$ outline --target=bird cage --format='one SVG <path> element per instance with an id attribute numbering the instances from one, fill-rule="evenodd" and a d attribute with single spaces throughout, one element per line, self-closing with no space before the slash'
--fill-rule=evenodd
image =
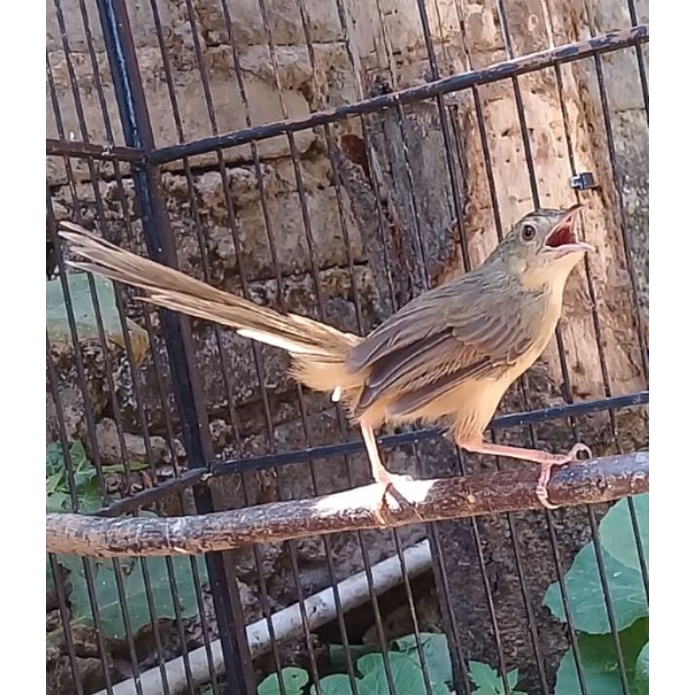
<path id="1" fill-rule="evenodd" d="M 464 3 L 460 0 L 146 0 L 56 0 L 47 10 L 47 587 L 48 685 L 53 694 L 428 694 L 606 695 L 643 692 L 648 658 L 648 3 L 629 0 Z M 548 489 L 559 510 L 543 510 L 535 495 L 536 465 L 465 452 L 433 426 L 385 426 L 378 435 L 388 469 L 424 481 L 422 498 L 377 516 L 365 445 L 336 400 L 301 387 L 288 374 L 289 358 L 282 350 L 248 340 L 228 328 L 139 301 L 140 291 L 70 267 L 77 259 L 58 236 L 62 222 L 75 223 L 106 240 L 263 306 L 313 319 L 364 336 L 417 295 L 479 267 L 517 220 L 532 210 L 569 207 L 582 202 L 578 235 L 594 246 L 567 280 L 562 318 L 543 356 L 507 391 L 486 435 L 493 442 L 560 452 L 583 440 L 595 458 L 555 469 Z"/>

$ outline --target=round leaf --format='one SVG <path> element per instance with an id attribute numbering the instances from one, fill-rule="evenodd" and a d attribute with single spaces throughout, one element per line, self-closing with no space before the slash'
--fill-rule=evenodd
<path id="1" fill-rule="evenodd" d="M 362 676 L 366 676 L 373 670 L 384 670 L 384 659 L 382 654 L 376 653 L 370 653 L 359 658 L 356 663 L 357 669 Z"/>
<path id="2" fill-rule="evenodd" d="M 346 674 L 334 674 L 321 679 L 320 682 L 322 695 L 353 695 L 353 691 L 350 677 Z M 361 695 L 364 691 L 360 687 L 360 680 L 355 681 L 357 693 Z M 313 684 L 310 690 L 310 695 L 318 695 L 318 689 Z"/>
<path id="3" fill-rule="evenodd" d="M 453 680 L 452 664 L 446 636 L 440 633 L 420 633 L 420 639 L 427 669 L 427 673 L 430 683 L 443 683 L 452 684 Z M 396 645 L 400 651 L 410 656 L 418 666 L 422 667 L 420 656 L 415 635 L 409 635 L 395 640 Z"/>
<path id="4" fill-rule="evenodd" d="M 586 695 L 625 695 L 618 667 L 615 642 L 612 635 L 592 635 L 580 634 L 578 638 L 578 646 L 586 687 Z M 632 684 L 635 677 L 635 662 L 640 651 L 648 638 L 648 620 L 641 619 L 619 634 L 619 639 L 628 681 L 633 692 Z M 554 695 L 584 695 L 579 682 L 574 654 L 571 648 L 564 656 L 558 669 Z"/>
<path id="5" fill-rule="evenodd" d="M 131 630 L 135 633 L 145 625 L 150 623 L 150 608 L 147 598 L 141 559 L 119 560 L 123 578 L 125 601 L 121 604 L 113 563 L 90 560 L 102 629 L 107 636 L 118 639 L 126 636 L 122 610 L 127 609 Z M 176 618 L 166 559 L 162 557 L 146 558 L 150 585 L 154 601 L 153 611 L 156 618 Z M 199 611 L 189 557 L 174 557 L 170 559 L 176 584 L 181 617 L 194 617 Z M 71 567 L 70 581 L 73 587 L 70 597 L 75 619 L 93 625 L 93 619 L 83 564 Z M 205 566 L 201 559 L 196 558 L 201 582 L 206 581 Z"/>
<path id="6" fill-rule="evenodd" d="M 286 667 L 282 669 L 281 677 L 284 688 L 285 695 L 301 695 L 305 686 L 309 681 L 309 674 L 303 669 L 295 667 Z M 258 695 L 282 695 L 283 692 L 280 685 L 280 679 L 277 673 L 273 673 L 262 681 L 258 688 Z"/>
<path id="7" fill-rule="evenodd" d="M 601 543 L 608 553 L 628 567 L 641 572 L 641 568 L 628 499 L 622 499 L 612 506 L 600 523 L 599 531 Z M 640 539 L 643 549 L 645 563 L 648 569 L 649 537 L 649 497 L 646 493 L 632 497 Z"/>
<path id="8" fill-rule="evenodd" d="M 394 686 L 396 693 L 407 695 L 428 695 L 422 670 L 409 656 L 396 652 L 389 652 L 389 664 Z M 391 695 L 383 657 L 381 654 L 371 654 L 360 658 L 357 662 L 357 666 L 361 673 L 366 674 L 360 682 L 360 695 Z M 432 689 L 439 695 L 441 688 L 436 687 Z M 442 686 L 446 689 L 442 692 L 447 692 L 446 686 Z"/>
<path id="9" fill-rule="evenodd" d="M 611 631 L 603 588 L 600 577 L 594 543 L 589 543 L 578 552 L 570 569 L 565 576 L 565 582 L 574 628 L 590 634 L 605 634 Z M 637 619 L 648 616 L 648 605 L 641 573 L 624 565 L 607 552 L 603 552 L 602 556 L 618 631 L 628 627 Z M 567 622 L 559 583 L 554 583 L 547 591 L 543 602 L 558 619 Z"/>
<path id="10" fill-rule="evenodd" d="M 73 273 L 66 277 L 79 341 L 100 338 L 96 312 L 91 292 L 88 273 Z M 62 286 L 62 282 L 59 278 L 46 282 L 46 329 L 51 341 L 69 343 L 71 339 L 66 302 Z M 94 285 L 99 306 L 100 317 L 107 339 L 121 347 L 126 346 L 112 282 L 100 277 L 93 277 Z M 129 332 L 137 366 L 142 363 L 149 347 L 149 334 L 129 318 L 125 320 Z"/>

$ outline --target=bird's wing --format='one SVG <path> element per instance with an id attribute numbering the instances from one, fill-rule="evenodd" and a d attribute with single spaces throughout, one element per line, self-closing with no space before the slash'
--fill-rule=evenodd
<path id="1" fill-rule="evenodd" d="M 511 365 L 530 348 L 538 334 L 538 324 L 542 319 L 542 295 L 525 295 L 524 312 L 519 310 L 518 293 L 511 292 L 504 284 L 492 285 L 478 277 L 465 276 L 458 280 L 421 295 L 394 315 L 351 351 L 348 364 L 351 371 L 366 370 L 369 375 L 356 410 L 357 416 L 382 397 L 390 400 L 389 413 L 403 416 L 414 411 L 468 379 L 492 375 L 501 367 Z"/>

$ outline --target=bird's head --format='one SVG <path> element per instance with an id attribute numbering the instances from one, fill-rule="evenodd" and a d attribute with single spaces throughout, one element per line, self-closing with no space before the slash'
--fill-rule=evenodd
<path id="1" fill-rule="evenodd" d="M 563 286 L 573 268 L 582 258 L 587 251 L 593 251 L 594 247 L 578 239 L 574 225 L 582 204 L 578 204 L 564 210 L 539 209 L 524 216 L 517 222 L 490 257 L 489 261 L 503 262 L 508 272 L 519 277 L 526 286 L 538 287 L 559 282 Z"/>

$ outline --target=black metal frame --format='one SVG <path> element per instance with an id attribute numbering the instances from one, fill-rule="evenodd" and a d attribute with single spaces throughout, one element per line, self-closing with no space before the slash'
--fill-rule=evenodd
<path id="1" fill-rule="evenodd" d="M 444 95 L 466 89 L 472 90 L 492 194 L 498 235 L 502 232 L 489 154 L 486 148 L 485 124 L 477 89 L 482 85 L 501 80 L 512 80 L 534 202 L 538 205 L 539 197 L 533 164 L 532 151 L 525 125 L 523 97 L 517 78 L 527 73 L 549 68 L 554 69 L 560 97 L 563 89 L 560 65 L 582 59 L 594 59 L 604 114 L 610 160 L 615 163 L 615 153 L 603 82 L 600 56 L 605 53 L 635 47 L 645 107 L 648 111 L 648 96 L 645 67 L 640 45 L 649 41 L 648 25 L 638 25 L 633 0 L 627 0 L 633 26 L 590 39 L 524 56 L 514 57 L 502 0 L 497 3 L 507 57 L 505 62 L 489 67 L 448 77 L 440 77 L 424 0 L 417 0 L 430 65 L 431 81 L 423 85 L 373 97 L 344 106 L 314 113 L 305 118 L 258 125 L 251 124 L 246 102 L 247 128 L 231 133 L 216 134 L 212 137 L 155 148 L 147 104 L 130 28 L 126 0 L 97 0 L 99 15 L 115 89 L 126 146 L 114 146 L 112 131 L 104 108 L 109 144 L 96 144 L 88 141 L 86 127 L 81 134 L 82 141 L 74 141 L 62 136 L 57 139 L 47 139 L 46 155 L 62 156 L 70 169 L 69 158 L 87 159 L 95 184 L 94 161 L 111 162 L 119 178 L 119 164 L 130 164 L 148 252 L 152 258 L 171 265 L 176 265 L 176 255 L 167 213 L 163 203 L 160 176 L 162 164 L 184 159 L 186 176 L 192 191 L 191 174 L 187 158 L 206 153 L 218 153 L 220 175 L 225 176 L 221 149 L 250 143 L 261 190 L 262 183 L 256 146 L 259 141 L 283 134 L 289 139 L 308 240 L 311 245 L 310 224 L 292 135 L 305 129 L 323 126 L 334 168 L 335 164 L 328 125 L 351 116 L 362 116 L 386 109 L 398 109 L 399 115 L 403 106 L 426 99 L 436 99 L 446 146 L 451 189 L 457 219 L 462 219 L 462 209 L 455 178 L 453 135 L 444 110 L 442 99 Z M 176 314 L 162 310 L 163 331 L 188 461 L 190 469 L 168 482 L 112 504 L 96 513 L 103 516 L 116 516 L 160 501 L 165 497 L 193 487 L 198 514 L 215 510 L 211 493 L 203 482 L 211 477 L 269 468 L 277 470 L 288 464 L 311 462 L 317 458 L 340 457 L 345 461 L 347 456 L 361 450 L 362 443 L 353 441 L 327 446 L 311 447 L 307 428 L 307 448 L 299 452 L 277 453 L 241 460 L 217 461 L 214 455 L 188 320 Z M 235 576 L 234 562 L 226 554 L 216 553 L 206 557 L 226 667 L 228 693 L 251 693 L 254 681 Z M 648 404 L 648 391 L 618 397 L 611 395 L 608 376 L 603 365 L 606 398 L 588 402 L 572 403 L 570 397 L 567 405 L 502 416 L 493 421 L 492 430 L 528 424 L 535 440 L 533 425 L 548 420 L 569 418 L 576 433 L 576 416 L 603 410 L 610 411 L 615 432 L 615 410 Z M 526 593 L 513 521 L 508 517 L 537 660 L 544 693 L 549 693 L 528 598 Z M 422 430 L 381 438 L 381 445 L 386 448 L 418 443 L 437 436 L 437 430 Z M 453 639 L 452 653 L 460 687 L 468 694 L 471 688 L 462 672 L 465 661 L 455 626 L 449 625 Z M 435 577 L 440 587 L 445 587 L 446 579 L 437 542 L 437 529 L 431 526 Z M 623 240 L 627 238 L 627 225 L 616 169 L 613 163 L 613 172 L 618 195 Z M 504 672 L 504 656 L 496 624 L 489 586 L 487 590 L 502 670 Z M 562 574 L 556 546 L 552 518 L 548 515 L 548 526 L 554 549 L 554 559 L 562 586 Z M 562 348 L 562 334 L 558 331 L 557 337 L 565 383 L 571 383 Z M 264 0 L 259 0 L 269 45 L 274 50 Z M 610 618 L 614 623 L 601 556 L 597 553 Z M 644 374 L 648 374 L 647 351 L 640 325 L 640 347 Z M 295 547 L 290 543 L 293 570 L 301 599 L 301 593 Z M 233 203 L 228 199 L 231 231 L 237 245 L 238 235 L 232 213 Z M 589 521 L 594 541 L 597 544 L 597 526 L 593 511 L 589 508 Z M 630 252 L 625 240 L 627 262 L 634 293 L 635 281 Z M 68 621 L 65 597 L 58 594 L 64 625 Z M 261 585 L 265 616 L 271 616 L 266 589 Z M 56 224 L 52 217 L 49 193 L 48 222 L 54 241 Z M 383 645 L 383 632 L 378 607 L 374 598 L 374 612 Z M 341 0 L 336 0 L 346 36 L 345 14 Z M 369 565 L 363 540 L 360 535 L 360 546 L 368 573 Z M 308 47 L 311 43 L 308 24 L 303 13 L 303 22 Z M 312 672 L 318 673 L 314 653 L 309 645 Z M 270 416 L 264 401 L 270 441 L 273 441 Z M 227 4 L 223 2 L 226 23 L 231 26 L 232 22 Z M 624 664 L 620 663 L 620 670 L 626 693 L 627 681 Z M 85 0 L 80 0 L 80 8 L 88 28 Z M 214 133 L 216 126 L 212 106 L 207 104 Z M 267 228 L 272 238 L 269 216 L 263 202 Z M 84 380 L 84 371 L 77 349 L 78 370 Z M 56 11 L 61 22 L 62 13 L 59 0 L 55 0 Z M 61 424 L 63 445 L 67 453 L 65 426 Z M 568 136 L 569 153 L 574 175 L 574 157 Z M 313 275 L 320 300 L 318 275 L 314 266 Z M 77 345 L 77 331 L 72 317 L 73 342 Z M 346 644 L 345 626 L 340 615 L 341 634 Z M 53 384 L 56 378 L 49 361 L 49 378 Z M 190 22 L 194 22 L 189 0 L 186 4 Z M 570 634 L 576 654 L 577 647 L 570 621 Z M 600 336 L 598 317 L 594 308 L 596 332 Z M 394 535 L 399 556 L 402 552 L 398 536 Z M 135 664 L 135 650 L 131 636 L 130 649 Z M 54 110 L 60 127 L 59 110 L 54 102 Z M 152 0 L 152 8 L 157 22 L 156 1 Z M 406 581 L 406 588 L 412 604 L 410 585 Z M 280 669 L 280 659 L 275 652 L 275 663 Z M 563 109 L 566 133 L 568 128 L 567 116 Z M 259 354 L 255 351 L 256 364 L 260 365 Z M 299 7 L 303 12 L 303 0 L 297 0 Z M 614 627 L 613 634 L 618 647 L 617 632 Z M 170 436 L 173 440 L 173 428 L 169 422 Z M 200 60 L 200 46 L 196 45 L 197 56 Z M 238 82 L 243 85 L 242 76 L 237 73 Z M 132 360 L 132 347 L 128 344 L 129 355 Z M 467 254 L 464 248 L 464 260 L 468 266 Z M 69 292 L 63 287 L 69 305 Z M 476 527 L 473 521 L 474 532 L 479 545 Z M 65 457 L 71 471 L 70 456 Z M 98 621 L 98 612 L 93 604 L 93 610 Z M 89 49 L 95 65 L 93 48 Z M 167 79 L 172 78 L 167 65 Z M 242 269 L 242 286 L 246 287 Z M 324 539 L 327 549 L 331 541 Z M 66 55 L 70 52 L 65 42 Z"/>
<path id="2" fill-rule="evenodd" d="M 155 142 L 134 47 L 125 0 L 97 0 L 102 28 L 110 61 L 116 94 L 126 143 L 130 147 L 144 150 L 145 162 L 133 162 L 132 171 L 148 252 L 153 259 L 172 265 L 176 264 L 176 253 L 167 215 L 161 196 L 160 169 L 150 161 Z M 178 411 L 190 470 L 204 470 L 214 457 L 207 416 L 195 359 L 190 327 L 185 317 L 170 311 L 162 311 L 163 333 L 167 349 Z M 229 680 L 240 685 L 252 682 L 251 661 L 246 640 L 239 640 L 240 630 L 234 625 L 244 625 L 238 591 L 231 591 L 222 553 L 206 554 L 212 593 Z M 200 514 L 214 511 L 211 489 L 197 486 L 194 490 L 196 507 Z"/>

